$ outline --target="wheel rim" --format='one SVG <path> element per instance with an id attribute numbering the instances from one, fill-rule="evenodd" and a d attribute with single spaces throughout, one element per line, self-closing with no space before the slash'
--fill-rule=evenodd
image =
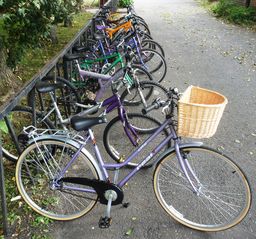
<path id="1" fill-rule="evenodd" d="M 59 190 L 53 188 L 53 178 L 57 176 L 60 168 L 65 166 L 70 158 L 77 150 L 76 147 L 56 141 L 41 141 L 36 148 L 35 144 L 28 147 L 23 153 L 18 161 L 16 171 L 17 185 L 20 192 L 25 201 L 37 212 L 47 217 L 57 220 L 71 220 L 80 217 L 88 212 L 93 208 L 97 201 L 97 194 L 66 190 L 63 189 Z M 70 167 L 64 177 L 85 177 L 98 179 L 98 176 L 92 164 L 87 160 L 86 156 L 81 153 L 76 160 L 76 163 Z M 39 153 L 38 146 L 41 150 Z"/>
<path id="2" fill-rule="evenodd" d="M 198 230 L 207 231 L 217 231 L 224 230 L 233 226 L 240 222 L 245 216 L 249 210 L 251 198 L 249 186 L 242 171 L 231 161 L 226 157 L 215 152 L 200 148 L 187 149 L 193 151 L 193 156 L 197 155 L 196 159 L 201 161 L 193 163 L 191 158 L 189 161 L 192 167 L 198 176 L 202 184 L 199 196 L 192 192 L 191 187 L 183 174 L 177 164 L 177 160 L 174 153 L 165 158 L 159 165 L 156 170 L 154 176 L 154 189 L 158 200 L 166 212 L 176 220 L 187 226 Z M 200 158 L 203 154 L 208 155 L 209 162 Z M 201 172 L 203 167 L 204 173 Z M 213 160 L 214 158 L 220 161 Z M 212 157 L 209 159 L 209 155 Z"/>

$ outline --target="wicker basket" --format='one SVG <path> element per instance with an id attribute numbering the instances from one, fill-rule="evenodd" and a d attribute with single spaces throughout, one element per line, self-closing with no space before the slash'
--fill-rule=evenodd
<path id="1" fill-rule="evenodd" d="M 178 135 L 191 138 L 208 138 L 214 135 L 216 131 L 224 110 L 227 103 L 226 97 L 216 92 L 201 88 L 193 86 L 189 86 L 185 91 L 182 96 L 178 103 Z"/>

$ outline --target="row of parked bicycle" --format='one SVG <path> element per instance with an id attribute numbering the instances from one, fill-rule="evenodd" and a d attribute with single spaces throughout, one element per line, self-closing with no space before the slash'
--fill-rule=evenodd
<path id="1" fill-rule="evenodd" d="M 154 165 L 153 186 L 156 197 L 162 207 L 171 217 L 190 228 L 206 231 L 217 231 L 229 228 L 240 222 L 246 215 L 250 207 L 251 199 L 250 187 L 243 172 L 231 159 L 220 153 L 197 142 L 183 143 L 177 129 L 177 107 L 180 96 L 176 88 L 166 89 L 163 85 L 167 70 L 164 51 L 160 44 L 152 39 L 149 28 L 144 19 L 135 14 L 132 8 L 127 8 L 127 13 L 121 16 L 111 13 L 109 8 L 104 7 L 94 20 L 95 34 L 83 44 L 74 46 L 72 54 L 66 55 L 63 63 L 66 79 L 59 77 L 46 77 L 36 85 L 34 94 L 30 94 L 30 103 L 38 109 L 35 115 L 30 107 L 17 106 L 12 113 L 12 120 L 25 128 L 17 134 L 16 151 L 9 147 L 4 140 L 3 149 L 6 158 L 16 162 L 16 180 L 19 191 L 23 198 L 34 210 L 43 215 L 56 220 L 71 220 L 86 214 L 93 208 L 97 201 L 107 206 L 104 216 L 100 218 L 99 224 L 101 228 L 109 227 L 111 222 L 111 207 L 122 203 L 124 195 L 122 188 L 139 170 Z M 107 162 L 102 156 L 93 132 L 91 128 L 99 124 L 106 123 L 110 112 L 115 112 L 117 108 L 117 115 L 107 123 L 103 133 L 103 141 L 106 151 L 116 162 Z M 128 165 L 132 170 L 122 179 L 118 178 L 119 169 Z M 114 170 L 116 176 L 111 180 L 107 170 Z M 31 127 L 31 118 L 36 120 Z M 89 150 L 90 145 L 94 146 Z"/>

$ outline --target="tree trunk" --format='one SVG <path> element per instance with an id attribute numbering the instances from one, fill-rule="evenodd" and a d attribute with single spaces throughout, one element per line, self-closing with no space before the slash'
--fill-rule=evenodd
<path id="1" fill-rule="evenodd" d="M 15 93 L 21 84 L 23 82 L 19 82 L 16 77 L 11 70 L 6 64 L 6 51 L 4 47 L 3 46 L 1 38 L 0 41 L 0 87 L 0 104 L 4 103 L 9 97 L 11 95 Z"/>
<path id="2" fill-rule="evenodd" d="M 250 0 L 246 0 L 245 5 L 247 7 L 251 6 L 250 5 Z"/>

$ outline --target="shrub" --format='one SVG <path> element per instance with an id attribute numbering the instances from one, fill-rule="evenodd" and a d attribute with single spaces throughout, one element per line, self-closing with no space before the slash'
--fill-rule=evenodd
<path id="1" fill-rule="evenodd" d="M 256 22 L 256 9 L 251 7 L 246 8 L 243 6 L 239 5 L 233 1 L 231 0 L 220 0 L 219 2 L 212 7 L 212 11 L 216 14 L 216 16 L 225 18 L 229 21 L 233 22 L 237 24 L 251 24 L 255 22 Z"/>
<path id="2" fill-rule="evenodd" d="M 134 2 L 133 0 L 119 0 L 119 6 L 122 7 L 127 7 L 131 6 Z"/>
<path id="3" fill-rule="evenodd" d="M 8 51 L 7 65 L 14 68 L 20 60 L 27 48 L 32 47 L 39 47 L 42 40 L 49 39 L 53 23 L 54 24 L 62 22 L 71 22 L 72 14 L 79 10 L 83 0 L 35 0 L 31 1 L 23 0 L 0 0 L 0 13 L 5 13 L 3 18 L 4 22 L 3 27 L 8 35 L 5 40 L 5 44 Z"/>

